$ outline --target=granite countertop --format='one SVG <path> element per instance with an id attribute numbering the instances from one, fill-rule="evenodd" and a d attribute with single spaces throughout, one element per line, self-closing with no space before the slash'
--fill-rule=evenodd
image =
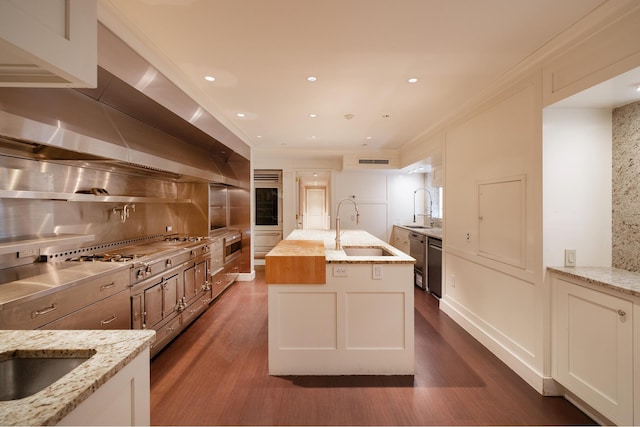
<path id="1" fill-rule="evenodd" d="M 24 354 L 45 357 L 53 354 L 58 355 L 62 352 L 70 356 L 76 354 L 80 355 L 89 351 L 95 351 L 94 355 L 81 365 L 45 389 L 31 396 L 16 400 L 0 402 L 0 425 L 51 425 L 56 424 L 150 345 L 155 338 L 155 330 L 110 330 L 101 331 L 95 330 L 53 331 L 45 330 L 11 331 L 0 331 L 0 360 L 8 358 L 17 350 Z"/>
<path id="2" fill-rule="evenodd" d="M 382 247 L 394 256 L 347 256 L 344 250 L 335 250 L 335 240 L 336 234 L 335 230 L 295 230 L 285 239 L 290 240 L 314 240 L 323 242 L 326 263 L 339 263 L 360 264 L 364 263 L 407 264 L 411 264 L 415 263 L 415 259 L 363 230 L 342 230 L 340 239 L 342 247 L 354 246 L 363 247 Z"/>
<path id="3" fill-rule="evenodd" d="M 568 277 L 584 280 L 592 284 L 634 296 L 640 296 L 640 273 L 637 273 L 610 267 L 548 267 L 548 270 Z"/>
<path id="4" fill-rule="evenodd" d="M 36 263 L 23 266 L 0 270 L 0 310 L 57 292 L 76 285 L 90 278 L 95 279 L 122 269 L 130 269 L 130 263 L 92 262 L 55 262 L 53 263 Z"/>
<path id="5" fill-rule="evenodd" d="M 395 226 L 414 232 L 442 240 L 442 234 L 443 232 L 442 228 L 435 228 L 437 227 L 429 228 L 416 228 L 410 225 L 395 225 Z"/>

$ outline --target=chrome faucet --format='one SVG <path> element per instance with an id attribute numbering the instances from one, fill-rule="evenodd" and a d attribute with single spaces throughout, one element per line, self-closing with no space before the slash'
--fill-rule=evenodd
<path id="1" fill-rule="evenodd" d="M 129 218 L 130 214 L 131 211 L 135 211 L 135 204 L 126 204 L 121 208 L 113 208 L 112 212 L 115 214 L 119 212 L 120 212 L 120 219 L 122 223 L 125 223 L 127 218 Z"/>
<path id="2" fill-rule="evenodd" d="M 340 201 L 337 208 L 336 213 L 336 234 L 335 243 L 336 241 L 335 247 L 336 251 L 341 249 L 340 240 L 340 221 L 339 214 L 341 205 L 345 201 L 349 201 L 353 203 L 355 208 L 356 216 L 356 224 L 359 224 L 359 214 L 358 207 L 355 201 L 350 198 L 345 198 Z"/>
<path id="3" fill-rule="evenodd" d="M 421 187 L 423 188 L 419 188 L 414 191 L 413 204 L 413 223 L 416 223 L 416 195 L 418 191 L 425 191 L 425 192 L 428 196 L 427 198 L 429 202 L 429 211 L 428 215 L 431 226 L 432 224 L 432 197 L 430 192 L 428 188 Z M 426 214 L 422 213 L 424 214 L 419 214 L 424 216 Z"/>

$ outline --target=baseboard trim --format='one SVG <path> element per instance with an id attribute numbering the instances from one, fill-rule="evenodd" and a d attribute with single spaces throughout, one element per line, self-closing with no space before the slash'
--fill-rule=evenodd
<path id="1" fill-rule="evenodd" d="M 541 395 L 553 395 L 545 393 L 545 383 L 549 378 L 541 375 L 527 364 L 511 351 L 489 334 L 482 328 L 468 317 L 446 298 L 440 299 L 440 309 L 462 327 L 477 340 L 488 349 Z M 548 392 L 552 392 L 551 388 Z"/>
<path id="2" fill-rule="evenodd" d="M 253 271 L 250 273 L 240 273 L 238 276 L 237 281 L 251 281 L 255 279 L 255 270 L 251 270 Z"/>

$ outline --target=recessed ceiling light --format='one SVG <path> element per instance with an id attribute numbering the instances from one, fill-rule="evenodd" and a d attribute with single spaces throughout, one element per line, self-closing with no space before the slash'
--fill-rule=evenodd
<path id="1" fill-rule="evenodd" d="M 317 118 L 317 114 L 313 113 L 312 113 L 308 115 L 310 116 L 308 117 L 313 118 Z"/>
<path id="2" fill-rule="evenodd" d="M 374 137 L 370 136 L 366 136 L 367 141 L 368 140 L 370 140 Z"/>
<path id="3" fill-rule="evenodd" d="M 306 81 L 313 82 L 317 81 L 317 77 L 313 76 L 308 76 L 307 79 L 308 80 Z"/>
<path id="4" fill-rule="evenodd" d="M 408 81 L 410 83 L 414 83 L 418 82 L 418 78 L 412 77 L 413 78 L 409 78 Z"/>
<path id="5" fill-rule="evenodd" d="M 245 113 L 237 113 L 236 115 L 238 116 L 236 117 L 243 118 L 245 117 Z"/>
<path id="6" fill-rule="evenodd" d="M 639 93 L 640 91 L 640 83 L 639 85 L 637 85 L 636 89 Z"/>
<path id="7" fill-rule="evenodd" d="M 258 139 L 262 138 L 262 135 L 257 135 L 257 137 Z"/>
<path id="8" fill-rule="evenodd" d="M 204 77 L 204 79 L 210 82 L 211 82 L 215 81 L 215 77 L 207 75 L 207 76 Z"/>

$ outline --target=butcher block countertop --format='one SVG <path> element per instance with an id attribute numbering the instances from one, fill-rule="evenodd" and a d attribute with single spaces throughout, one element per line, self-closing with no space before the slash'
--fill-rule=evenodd
<path id="1" fill-rule="evenodd" d="M 267 284 L 326 284 L 326 261 L 323 241 L 313 240 L 281 240 L 265 257 L 265 280 Z"/>
<path id="2" fill-rule="evenodd" d="M 14 352 L 19 351 L 23 357 L 35 357 L 60 356 L 62 351 L 67 357 L 80 356 L 96 352 L 88 360 L 46 388 L 30 396 L 20 399 L 0 402 L 0 425 L 53 425 L 59 422 L 149 346 L 155 338 L 155 330 L 82 330 L 66 331 L 44 330 L 22 330 L 18 331 L 0 330 L 0 361 L 13 357 Z"/>

